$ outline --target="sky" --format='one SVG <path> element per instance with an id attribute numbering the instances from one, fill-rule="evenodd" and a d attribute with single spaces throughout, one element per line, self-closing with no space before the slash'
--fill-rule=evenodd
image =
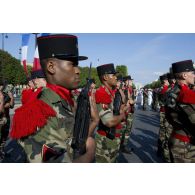
<path id="1" fill-rule="evenodd" d="M 78 36 L 79 52 L 80 55 L 88 56 L 88 60 L 80 62 L 80 66 L 89 66 L 90 62 L 92 62 L 94 68 L 98 65 L 109 63 L 114 63 L 114 65 L 126 65 L 128 69 L 128 74 L 130 74 L 134 80 L 135 83 L 140 83 L 144 85 L 158 79 L 159 75 L 167 72 L 171 66 L 173 62 L 185 60 L 190 59 L 195 60 L 195 34 L 191 33 L 184 34 L 180 33 L 108 33 L 68 33 L 73 34 Z M 8 37 L 4 39 L 4 50 L 8 52 L 12 55 L 18 59 L 20 59 L 19 50 L 21 46 L 21 34 L 17 33 L 7 33 Z M 34 52 L 35 46 L 35 35 L 32 34 L 30 40 L 29 44 L 28 57 L 27 62 L 32 63 L 33 61 Z M 1 45 L 2 49 L 2 32 L 0 37 Z"/>

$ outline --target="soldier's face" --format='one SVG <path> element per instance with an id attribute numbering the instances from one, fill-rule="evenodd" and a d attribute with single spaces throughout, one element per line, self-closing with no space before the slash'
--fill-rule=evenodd
<path id="1" fill-rule="evenodd" d="M 129 85 L 129 81 L 127 79 L 125 82 L 126 87 L 127 86 Z"/>
<path id="2" fill-rule="evenodd" d="M 108 74 L 108 80 L 107 81 L 111 87 L 116 87 L 117 83 L 117 78 L 115 74 Z"/>
<path id="3" fill-rule="evenodd" d="M 168 80 L 164 80 L 164 84 L 167 85 L 169 85 L 169 81 Z"/>
<path id="4" fill-rule="evenodd" d="M 35 88 L 35 86 L 32 80 L 31 79 L 28 83 L 28 86 L 31 88 Z"/>
<path id="5" fill-rule="evenodd" d="M 132 86 L 133 82 L 133 80 L 129 80 L 129 85 Z"/>
<path id="6" fill-rule="evenodd" d="M 187 72 L 186 75 L 186 79 L 184 80 L 186 80 L 188 84 L 192 84 L 193 85 L 194 84 L 195 76 L 194 71 L 190 71 L 192 72 Z"/>
<path id="7" fill-rule="evenodd" d="M 46 85 L 46 80 L 43 78 L 36 78 L 35 80 L 34 78 L 34 83 L 36 88 L 43 87 L 47 86 Z"/>
<path id="8" fill-rule="evenodd" d="M 57 84 L 71 90 L 74 89 L 78 88 L 80 81 L 80 71 L 78 67 L 76 65 L 75 67 L 75 62 L 71 61 L 63 60 L 58 60 L 58 62 L 56 68 L 56 84 Z"/>
<path id="9" fill-rule="evenodd" d="M 117 83 L 116 87 L 119 88 L 120 86 L 120 81 L 117 81 Z"/>

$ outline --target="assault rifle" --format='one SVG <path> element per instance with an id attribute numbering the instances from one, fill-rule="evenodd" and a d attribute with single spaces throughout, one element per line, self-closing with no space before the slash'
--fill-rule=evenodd
<path id="1" fill-rule="evenodd" d="M 116 90 L 118 91 L 116 91 L 114 100 L 113 105 L 113 115 L 118 116 L 116 115 L 120 115 L 120 108 L 122 103 L 122 99 L 119 89 Z M 112 128 L 109 128 L 107 132 L 107 136 L 108 138 L 113 140 L 115 138 L 115 134 L 116 130 L 115 127 L 110 127 Z M 122 87 L 122 83 L 121 81 L 120 90 Z"/>
<path id="2" fill-rule="evenodd" d="M 73 133 L 73 138 L 71 146 L 73 149 L 73 157 L 74 159 L 80 156 L 86 152 L 86 142 L 88 135 L 90 121 L 91 115 L 90 111 L 89 92 L 91 84 L 90 80 L 91 74 L 91 69 L 92 63 L 90 63 L 89 73 L 88 75 L 87 82 L 85 86 L 78 97 L 77 102 L 77 108 L 75 117 L 75 121 Z"/>

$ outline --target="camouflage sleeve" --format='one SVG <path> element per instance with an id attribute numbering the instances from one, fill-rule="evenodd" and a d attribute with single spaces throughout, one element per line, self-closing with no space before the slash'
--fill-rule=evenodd
<path id="1" fill-rule="evenodd" d="M 57 115 L 54 117 L 50 117 L 47 121 L 46 125 L 41 128 L 37 128 L 37 132 L 25 138 L 20 140 L 20 143 L 24 149 L 27 155 L 29 162 L 50 162 L 55 163 L 72 162 L 72 150 L 71 145 L 73 128 L 74 124 L 74 116 L 71 109 L 65 101 L 60 99 L 57 95 L 50 91 L 46 91 L 48 96 L 44 97 L 42 93 L 42 99 L 47 103 L 56 111 Z M 52 99 L 52 104 L 51 102 Z"/>
<path id="2" fill-rule="evenodd" d="M 97 106 L 99 113 L 100 118 L 103 124 L 105 125 L 107 121 L 109 121 L 112 117 L 113 119 L 113 112 L 110 106 L 105 104 L 98 104 Z"/>
<path id="3" fill-rule="evenodd" d="M 44 162 L 50 162 L 57 163 L 62 162 L 60 163 L 67 162 L 71 162 L 71 147 L 70 149 L 71 140 L 70 138 L 65 140 L 64 137 L 67 137 L 66 133 L 62 127 L 57 126 L 57 119 L 58 118 L 54 117 L 53 118 L 48 120 L 47 125 L 40 129 L 37 129 L 37 133 L 28 137 L 28 138 L 21 140 L 20 143 L 23 147 L 27 155 L 29 162 L 39 162 L 37 163 Z"/>

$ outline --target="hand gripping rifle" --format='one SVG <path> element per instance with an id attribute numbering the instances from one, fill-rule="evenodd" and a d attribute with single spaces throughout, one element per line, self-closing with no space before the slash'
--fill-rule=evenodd
<path id="1" fill-rule="evenodd" d="M 90 111 L 89 92 L 91 84 L 90 81 L 91 73 L 91 69 L 92 63 L 90 63 L 89 73 L 88 75 L 87 82 L 85 86 L 78 97 L 77 102 L 77 108 L 75 117 L 75 121 L 73 133 L 73 137 L 71 146 L 73 149 L 73 157 L 74 159 L 80 156 L 86 152 L 86 150 L 85 146 L 88 135 L 90 121 L 91 115 Z"/>

